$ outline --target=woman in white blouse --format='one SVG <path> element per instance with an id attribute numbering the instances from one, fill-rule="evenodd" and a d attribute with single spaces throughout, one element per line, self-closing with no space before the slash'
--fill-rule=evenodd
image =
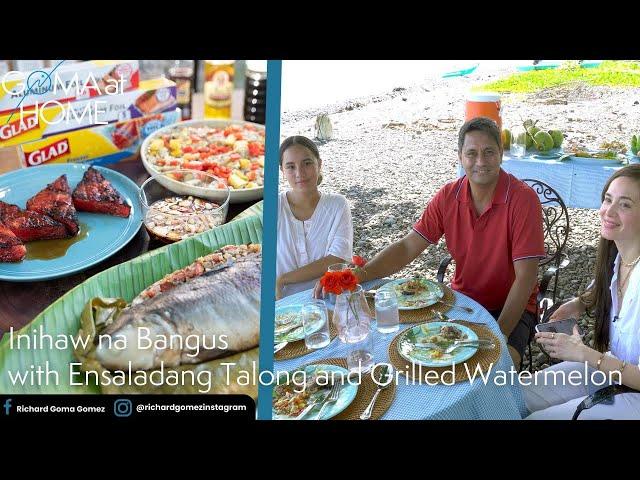
<path id="1" fill-rule="evenodd" d="M 636 164 L 621 168 L 609 179 L 603 190 L 600 212 L 601 232 L 595 268 L 595 281 L 585 293 L 561 306 L 551 317 L 550 321 L 580 317 L 588 308 L 595 316 L 594 349 L 583 344 L 576 327 L 573 335 L 545 332 L 536 334 L 536 339 L 552 357 L 565 361 L 536 373 L 536 382 L 524 388 L 525 400 L 530 413 L 529 419 L 571 419 L 576 408 L 584 398 L 607 385 L 602 383 L 605 378 L 640 391 L 640 268 L 640 173 L 640 165 Z M 579 419 L 640 419 L 640 393 L 629 392 L 614 396 L 614 404 L 600 403 L 581 413 Z M 550 369 L 555 370 L 557 380 L 553 386 L 538 381 Z M 570 371 L 575 381 L 558 382 L 560 378 L 568 379 Z M 546 379 L 553 379 L 553 375 L 545 375 Z"/>
<path id="2" fill-rule="evenodd" d="M 321 170 L 322 162 L 316 145 L 308 138 L 301 136 L 294 136 L 286 139 L 280 146 L 280 168 L 290 187 L 288 191 L 279 193 L 278 217 L 276 298 L 278 299 L 313 287 L 331 264 L 351 261 L 352 255 L 353 231 L 350 209 L 345 196 L 322 192 L 317 189 L 322 180 Z"/>

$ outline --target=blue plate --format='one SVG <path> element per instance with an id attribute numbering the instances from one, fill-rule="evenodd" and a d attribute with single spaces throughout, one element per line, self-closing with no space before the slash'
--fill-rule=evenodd
<path id="1" fill-rule="evenodd" d="M 390 281 L 382 286 L 377 290 L 392 290 L 396 294 L 399 310 L 415 310 L 428 307 L 437 303 L 444 297 L 444 291 L 440 284 L 431 280 L 424 278 L 419 279 L 425 290 L 413 295 L 407 295 L 402 293 L 402 285 L 411 280 L 417 280 L 412 278 L 404 278 Z"/>
<path id="2" fill-rule="evenodd" d="M 289 313 L 297 314 L 297 316 L 293 322 L 299 326 L 292 330 L 288 330 L 285 334 L 280 334 L 274 329 L 274 342 L 275 344 L 283 342 L 290 342 L 302 340 L 306 337 L 302 325 L 302 318 L 300 314 L 303 305 L 288 305 L 290 306 L 276 307 L 275 316 L 275 329 L 277 329 L 279 323 L 279 316 Z M 312 333 L 322 328 L 323 324 L 322 322 L 317 322 L 310 333 Z"/>
<path id="3" fill-rule="evenodd" d="M 438 367 L 451 366 L 465 361 L 472 357 L 478 350 L 477 346 L 466 346 L 455 349 L 451 354 L 443 354 L 439 357 L 434 356 L 435 350 L 418 346 L 428 341 L 429 337 L 436 335 L 440 330 L 442 326 L 454 327 L 460 330 L 466 336 L 465 340 L 477 340 L 478 336 L 475 332 L 466 326 L 449 322 L 429 322 L 409 328 L 401 333 L 398 343 L 398 353 L 406 360 L 415 364 L 430 367 Z"/>
<path id="4" fill-rule="evenodd" d="M 110 257 L 126 245 L 136 234 L 142 225 L 142 214 L 138 198 L 138 186 L 131 180 L 114 170 L 94 166 L 104 176 L 132 207 L 129 218 L 125 218 L 102 214 L 78 212 L 79 223 L 87 225 L 87 237 L 70 246 L 65 255 L 49 260 L 26 259 L 17 263 L 0 263 L 0 280 L 4 280 L 20 282 L 45 280 L 63 277 L 86 269 Z M 65 173 L 72 192 L 90 166 L 74 164 L 42 165 L 41 166 L 18 170 L 0 176 L 0 200 L 25 208 L 27 200 L 43 189 L 61 175 Z M 30 243 L 26 243 L 28 256 Z"/>
<path id="5" fill-rule="evenodd" d="M 327 405 L 320 420 L 325 420 L 333 417 L 339 414 L 347 408 L 353 401 L 357 393 L 358 385 L 348 383 L 347 379 L 349 373 L 347 369 L 335 365 L 321 364 L 304 366 L 304 371 L 307 376 L 316 372 L 328 372 L 320 377 L 328 380 L 328 384 L 331 385 L 333 380 L 343 383 L 336 402 Z M 297 418 L 285 415 L 279 414 L 272 407 L 272 420 L 311 420 L 315 419 L 322 406 L 322 401 L 321 401 L 309 411 L 301 418 Z M 331 388 L 329 387 L 317 393 L 320 400 L 327 396 Z M 298 377 L 293 381 L 300 384 L 299 378 L 303 376 L 298 373 Z M 273 398 L 277 398 L 277 391 L 275 386 L 273 392 Z M 294 384 L 293 385 L 297 391 L 302 389 Z M 289 378 L 293 379 L 292 375 L 296 370 L 290 373 Z M 317 399 L 312 396 L 311 400 Z"/>
<path id="6" fill-rule="evenodd" d="M 568 159 L 577 164 L 593 165 L 608 166 L 614 166 L 619 165 L 623 162 L 617 158 L 606 158 L 588 157 L 584 157 L 570 156 Z"/>

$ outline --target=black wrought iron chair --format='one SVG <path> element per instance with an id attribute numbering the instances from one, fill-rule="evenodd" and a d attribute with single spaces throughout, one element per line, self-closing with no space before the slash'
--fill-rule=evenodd
<path id="1" fill-rule="evenodd" d="M 541 321 L 547 311 L 556 301 L 558 282 L 560 271 L 569 264 L 569 258 L 564 251 L 570 230 L 569 217 L 566 205 L 556 190 L 542 181 L 534 179 L 523 179 L 537 194 L 541 202 L 543 213 L 542 217 L 543 222 L 545 257 L 538 263 L 543 272 L 537 297 L 537 322 Z M 439 282 L 443 283 L 447 268 L 452 259 L 449 255 L 441 261 L 436 277 Z M 528 344 L 529 365 L 532 365 L 531 344 L 534 334 L 532 330 Z M 550 291 L 550 283 L 553 279 L 553 287 Z M 523 358 L 520 367 L 522 369 Z"/>

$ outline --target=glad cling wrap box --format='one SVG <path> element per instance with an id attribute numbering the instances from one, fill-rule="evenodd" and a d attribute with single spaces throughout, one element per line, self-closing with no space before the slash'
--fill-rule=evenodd
<path id="1" fill-rule="evenodd" d="M 181 119 L 180 108 L 170 111 L 104 126 L 72 131 L 48 137 L 44 139 L 21 145 L 22 155 L 22 167 L 34 167 L 44 164 L 80 162 L 102 165 L 120 161 L 137 153 L 143 140 L 149 135 L 158 129 L 177 122 Z"/>
<path id="2" fill-rule="evenodd" d="M 27 108 L 50 101 L 67 102 L 135 90 L 139 85 L 139 65 L 137 60 L 129 61 L 91 61 L 67 64 L 63 61 L 58 61 L 50 68 L 24 72 L 12 71 L 0 73 L 0 114 L 10 112 L 20 108 Z"/>
<path id="3" fill-rule="evenodd" d="M 152 114 L 173 110 L 177 107 L 176 96 L 176 83 L 164 78 L 140 81 L 138 90 L 113 95 L 109 94 L 89 99 L 65 103 L 54 101 L 35 106 L 30 109 L 21 109 L 8 114 L 0 115 L 0 148 L 25 143 L 69 131 L 137 118 Z"/>

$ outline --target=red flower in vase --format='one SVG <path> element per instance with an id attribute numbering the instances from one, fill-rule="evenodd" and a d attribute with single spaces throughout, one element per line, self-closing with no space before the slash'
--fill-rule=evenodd
<path id="1" fill-rule="evenodd" d="M 320 280 L 320 282 L 326 292 L 339 295 L 347 291 L 353 291 L 358 283 L 358 279 L 354 273 L 350 270 L 343 270 L 345 271 L 326 272 Z"/>

